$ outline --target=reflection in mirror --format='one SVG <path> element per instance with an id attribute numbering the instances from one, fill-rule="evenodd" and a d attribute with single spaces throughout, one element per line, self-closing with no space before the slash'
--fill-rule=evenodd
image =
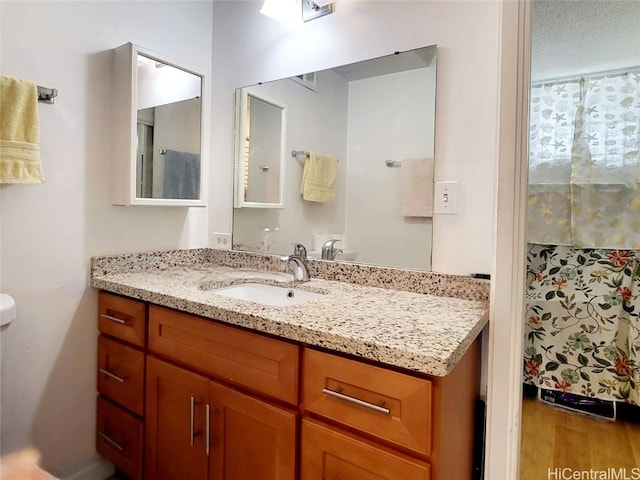
<path id="1" fill-rule="evenodd" d="M 282 192 L 284 181 L 284 153 L 286 129 L 285 105 L 250 92 L 250 89 L 240 89 L 237 93 L 237 124 L 236 170 L 238 174 L 236 178 L 236 207 L 271 208 L 283 208 Z"/>
<path id="2" fill-rule="evenodd" d="M 311 257 L 321 258 L 323 245 L 333 239 L 335 260 L 425 270 L 431 270 L 432 213 L 423 209 L 409 214 L 405 208 L 409 193 L 416 194 L 422 201 L 432 202 L 434 142 L 436 70 L 436 45 L 266 83 L 238 90 L 287 106 L 287 124 L 283 126 L 286 175 L 282 184 L 282 208 L 234 208 L 233 249 L 288 254 L 292 243 L 306 244 Z M 310 153 L 338 159 L 335 177 L 335 200 L 323 203 L 303 200 L 299 193 L 302 175 Z M 245 190 L 244 170 L 236 168 L 236 207 Z M 237 154 L 244 148 L 244 138 L 236 140 Z M 250 128 L 263 128 L 253 119 Z M 313 82 L 301 82 L 299 78 L 313 78 Z M 247 132 L 236 129 L 244 137 Z"/>
<path id="3" fill-rule="evenodd" d="M 200 198 L 201 146 L 202 78 L 198 75 L 138 52 L 137 57 L 137 138 L 136 161 L 136 197 L 143 198 L 196 200 Z"/>

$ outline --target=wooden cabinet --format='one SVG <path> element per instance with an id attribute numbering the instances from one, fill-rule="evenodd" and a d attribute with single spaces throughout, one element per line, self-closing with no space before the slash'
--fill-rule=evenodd
<path id="1" fill-rule="evenodd" d="M 306 346 L 182 312 L 101 292 L 98 349 L 98 422 L 97 449 L 122 472 L 133 479 L 254 480 L 465 480 L 473 477 L 474 412 L 479 380 L 479 341 L 474 343 L 449 375 L 440 378 L 421 375 Z"/>
<path id="2" fill-rule="evenodd" d="M 271 404 L 212 381 L 205 377 L 153 357 L 149 355 L 147 373 L 146 479 L 209 479 L 232 480 L 251 479 L 274 480 L 295 480 L 296 428 L 296 413 Z"/>
<path id="3" fill-rule="evenodd" d="M 479 384 L 479 344 L 477 340 L 447 377 L 426 377 L 402 372 L 329 353 L 306 348 L 303 355 L 302 403 L 306 416 L 319 419 L 323 422 L 303 422 L 301 478 L 382 479 L 410 480 L 417 479 L 447 480 L 470 479 L 473 471 L 473 454 L 475 407 Z M 383 462 L 389 469 L 382 468 L 373 458 L 380 455 L 388 459 Z"/>
<path id="4" fill-rule="evenodd" d="M 303 402 L 306 410 L 323 417 L 338 422 L 384 441 L 389 442 L 426 457 L 431 453 L 432 409 L 432 381 L 416 377 L 315 350 L 306 349 L 304 353 Z"/>
<path id="5" fill-rule="evenodd" d="M 303 360 L 303 406 L 309 414 L 327 421 L 326 425 L 305 418 L 302 430 L 302 479 L 381 480 L 431 480 L 431 465 L 425 461 L 431 459 L 433 423 L 433 381 L 317 350 L 305 349 Z M 407 452 L 415 457 L 411 457 L 402 452 Z"/>
<path id="6" fill-rule="evenodd" d="M 274 405 L 213 382 L 210 386 L 210 397 L 212 413 L 212 434 L 211 479 L 232 480 L 254 479 L 259 480 L 294 480 L 296 469 L 297 412 Z"/>
<path id="7" fill-rule="evenodd" d="M 98 392 L 138 415 L 143 416 L 144 390 L 144 369 L 145 357 L 144 352 L 137 350 L 103 335 L 98 338 Z"/>
<path id="8" fill-rule="evenodd" d="M 106 398 L 101 396 L 98 400 L 97 411 L 97 430 L 98 434 L 96 439 L 97 451 L 113 464 L 122 472 L 133 479 L 142 479 L 142 453 L 144 424 L 142 420 L 116 405 L 110 402 Z"/>
<path id="9" fill-rule="evenodd" d="M 149 351 L 165 356 L 232 384 L 296 405 L 298 400 L 299 347 L 294 344 L 212 321 L 198 318 L 191 315 L 152 305 L 149 314 Z"/>
<path id="10" fill-rule="evenodd" d="M 144 302 L 139 301 L 103 292 L 99 293 L 99 310 L 98 325 L 100 332 L 139 347 L 145 347 L 146 329 L 146 315 L 147 307 Z"/>
<path id="11" fill-rule="evenodd" d="M 430 465 L 426 463 L 372 443 L 353 435 L 331 428 L 313 420 L 305 419 L 302 423 L 302 469 L 301 480 L 333 479 L 348 480 L 430 480 Z"/>
<path id="12" fill-rule="evenodd" d="M 135 480 L 143 479 L 144 393 L 145 365 L 146 307 L 145 303 L 102 292 L 99 295 L 99 311 L 98 324 L 100 332 L 98 339 L 98 361 L 97 386 L 99 395 L 97 402 L 96 450 L 108 460 L 113 463 L 118 470 Z"/>
<path id="13" fill-rule="evenodd" d="M 207 412 L 209 380 L 205 377 L 152 357 L 147 358 L 147 396 L 146 409 L 147 413 L 146 430 L 145 465 L 146 471 L 145 478 L 150 479 L 182 480 L 186 479 L 195 480 L 208 478 Z"/>

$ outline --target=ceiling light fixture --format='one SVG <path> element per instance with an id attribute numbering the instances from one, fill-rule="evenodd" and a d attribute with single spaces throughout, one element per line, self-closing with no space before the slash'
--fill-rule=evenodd
<path id="1" fill-rule="evenodd" d="M 294 19 L 300 15 L 303 21 L 306 22 L 334 12 L 334 3 L 329 0 L 265 0 L 260 12 L 270 18 L 279 22 Z"/>
<path id="2" fill-rule="evenodd" d="M 334 3 L 329 0 L 302 0 L 302 20 L 305 22 L 333 13 L 334 9 Z"/>
<path id="3" fill-rule="evenodd" d="M 265 0 L 260 12 L 261 13 L 276 21 L 281 22 L 295 17 L 298 12 L 298 8 L 296 0 Z"/>

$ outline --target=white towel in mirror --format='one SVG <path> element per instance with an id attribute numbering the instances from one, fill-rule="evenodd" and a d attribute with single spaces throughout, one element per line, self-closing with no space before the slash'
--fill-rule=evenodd
<path id="1" fill-rule="evenodd" d="M 432 158 L 425 159 L 411 159 L 403 160 L 401 166 L 402 197 L 401 200 L 401 214 L 406 217 L 433 217 L 433 177 L 434 163 Z"/>

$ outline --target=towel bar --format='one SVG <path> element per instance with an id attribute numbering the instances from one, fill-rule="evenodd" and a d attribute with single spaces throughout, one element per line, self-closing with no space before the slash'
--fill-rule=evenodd
<path id="1" fill-rule="evenodd" d="M 307 157 L 311 156 L 309 155 L 311 154 L 307 151 L 301 150 L 292 150 L 291 152 L 291 156 L 294 157 L 296 157 L 300 155 Z M 338 164 L 340 161 L 338 158 L 337 160 Z"/>
<path id="2" fill-rule="evenodd" d="M 43 103 L 54 104 L 54 99 L 58 94 L 58 90 L 55 88 L 51 88 L 43 87 L 38 85 L 37 87 L 38 97 L 38 101 Z"/>
<path id="3" fill-rule="evenodd" d="M 388 167 L 401 167 L 402 162 L 400 161 L 389 160 L 385 160 L 385 165 Z"/>

